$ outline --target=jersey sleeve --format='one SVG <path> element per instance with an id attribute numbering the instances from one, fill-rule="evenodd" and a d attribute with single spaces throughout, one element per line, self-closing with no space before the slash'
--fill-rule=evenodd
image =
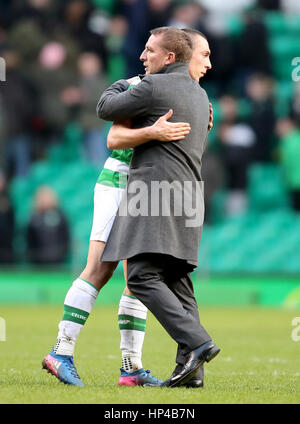
<path id="1" fill-rule="evenodd" d="M 145 77 L 140 83 L 128 90 L 128 82 L 127 85 L 126 91 L 124 91 L 124 84 L 125 80 L 118 81 L 110 86 L 101 96 L 97 106 L 97 113 L 99 118 L 110 121 L 118 121 L 133 118 L 139 116 L 144 116 L 150 112 L 151 108 L 153 85 L 151 79 Z"/>

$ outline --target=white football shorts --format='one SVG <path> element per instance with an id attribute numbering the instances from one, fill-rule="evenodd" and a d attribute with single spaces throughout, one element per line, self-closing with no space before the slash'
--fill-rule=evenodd
<path id="1" fill-rule="evenodd" d="M 106 242 L 107 240 L 113 224 L 123 195 L 125 190 L 121 188 L 107 186 L 97 183 L 96 183 L 94 191 L 94 204 L 93 223 L 90 238 L 90 240 L 93 240 Z"/>

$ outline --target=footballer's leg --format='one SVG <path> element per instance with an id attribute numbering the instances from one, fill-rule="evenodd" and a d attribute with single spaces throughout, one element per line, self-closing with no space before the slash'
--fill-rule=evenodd
<path id="1" fill-rule="evenodd" d="M 120 331 L 121 342 L 120 343 L 120 347 L 122 354 L 122 369 L 129 373 L 139 370 L 143 367 L 141 359 L 142 353 L 142 349 L 146 327 L 147 309 L 130 291 L 126 285 L 119 303 L 118 318 L 118 323 Z M 123 260 L 123 266 L 125 282 L 127 281 L 127 261 Z"/>
<path id="2" fill-rule="evenodd" d="M 87 264 L 84 270 L 79 277 L 74 281 L 65 298 L 63 316 L 58 326 L 59 330 L 55 347 L 52 350 L 44 359 L 42 363 L 43 367 L 49 372 L 54 375 L 61 381 L 67 384 L 84 386 L 78 374 L 73 361 L 75 346 L 79 334 L 92 310 L 98 295 L 99 291 L 111 277 L 118 263 L 108 263 L 100 262 L 99 258 L 101 257 L 105 244 L 104 242 L 91 240 L 90 243 Z"/>
<path id="3" fill-rule="evenodd" d="M 122 360 L 121 375 L 118 381 L 119 385 L 133 386 L 140 385 L 156 385 L 160 384 L 160 381 L 151 375 L 149 370 L 144 370 L 142 363 L 142 351 L 145 333 L 147 314 L 148 310 L 133 294 L 128 288 L 127 283 L 120 300 L 118 314 L 118 323 L 120 331 L 120 339 L 121 337 L 120 347 L 122 354 Z M 124 277 L 127 282 L 127 261 L 123 261 Z"/>
<path id="4" fill-rule="evenodd" d="M 118 263 L 108 263 L 100 262 L 100 258 L 104 249 L 123 192 L 123 190 L 104 186 L 97 183 L 95 187 L 94 202 L 94 215 L 86 267 L 77 279 L 73 283 L 66 296 L 64 303 L 63 317 L 58 326 L 59 330 L 55 347 L 52 350 L 43 360 L 42 365 L 49 372 L 65 383 L 75 385 L 84 385 L 78 375 L 73 362 L 73 356 L 77 339 L 88 317 L 92 310 L 100 289 L 102 288 L 112 275 Z"/>

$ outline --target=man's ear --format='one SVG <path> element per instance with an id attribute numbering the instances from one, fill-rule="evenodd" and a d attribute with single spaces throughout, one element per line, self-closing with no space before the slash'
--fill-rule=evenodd
<path id="1" fill-rule="evenodd" d="M 174 52 L 169 52 L 166 60 L 166 65 L 169 65 L 175 62 L 176 57 Z"/>

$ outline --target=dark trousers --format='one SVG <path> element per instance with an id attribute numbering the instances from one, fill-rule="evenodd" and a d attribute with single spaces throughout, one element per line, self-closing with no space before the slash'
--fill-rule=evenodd
<path id="1" fill-rule="evenodd" d="M 128 287 L 137 298 L 151 311 L 168 333 L 178 343 L 177 359 L 177 363 L 182 364 L 187 353 L 206 342 L 212 339 L 200 323 L 197 304 L 194 294 L 192 282 L 189 274 L 189 270 L 185 262 L 167 255 L 159 254 L 141 254 L 127 260 L 127 269 Z"/>

